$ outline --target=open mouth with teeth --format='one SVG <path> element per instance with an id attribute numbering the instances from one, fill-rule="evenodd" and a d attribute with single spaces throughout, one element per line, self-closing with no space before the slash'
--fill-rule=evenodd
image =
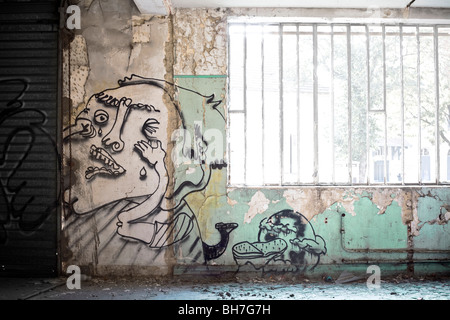
<path id="1" fill-rule="evenodd" d="M 114 160 L 112 156 L 103 148 L 98 148 L 93 144 L 90 149 L 90 155 L 94 158 L 102 162 L 104 166 L 100 167 L 90 167 L 86 170 L 85 175 L 85 179 L 90 179 L 98 174 L 104 174 L 108 175 L 117 176 L 123 174 L 126 170 Z"/>

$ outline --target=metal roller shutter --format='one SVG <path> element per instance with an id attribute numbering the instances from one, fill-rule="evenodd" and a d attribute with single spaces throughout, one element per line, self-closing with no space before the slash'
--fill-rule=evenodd
<path id="1" fill-rule="evenodd" d="M 0 275 L 48 276 L 57 274 L 57 255 L 58 155 L 56 144 L 58 117 L 57 107 L 58 95 L 58 2 L 45 1 L 0 1 Z"/>

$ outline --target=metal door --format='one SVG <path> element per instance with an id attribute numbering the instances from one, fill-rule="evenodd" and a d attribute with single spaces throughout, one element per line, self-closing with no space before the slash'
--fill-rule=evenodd
<path id="1" fill-rule="evenodd" d="M 54 1 L 0 1 L 0 275 L 48 276 L 57 274 L 57 253 L 58 157 L 56 145 L 58 115 L 57 108 L 58 92 L 58 3 Z"/>

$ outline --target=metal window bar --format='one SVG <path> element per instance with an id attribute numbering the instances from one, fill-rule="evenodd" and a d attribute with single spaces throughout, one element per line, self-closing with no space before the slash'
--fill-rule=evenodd
<path id="1" fill-rule="evenodd" d="M 348 158 L 348 183 L 351 184 L 353 183 L 352 174 L 353 165 L 352 160 L 352 101 L 352 92 L 351 85 L 352 87 L 351 66 L 351 26 L 347 25 L 346 29 L 347 45 L 347 88 L 348 110 Z"/>
<path id="2" fill-rule="evenodd" d="M 435 147 L 436 155 L 436 159 L 435 163 L 436 169 L 435 168 L 436 178 L 436 184 L 438 184 L 440 180 L 440 134 L 439 111 L 440 107 L 439 74 L 439 64 L 438 41 L 438 31 L 437 26 L 434 26 L 433 31 L 434 56 L 435 85 L 435 102 L 436 106 L 435 115 L 436 129 L 435 127 L 436 143 L 436 149 Z"/>
<path id="3" fill-rule="evenodd" d="M 336 168 L 335 161 L 335 123 L 334 119 L 335 115 L 334 86 L 334 74 L 335 70 L 334 63 L 334 26 L 332 23 L 331 27 L 330 44 L 330 70 L 331 68 L 330 77 L 330 93 L 331 117 L 332 121 L 331 122 L 331 132 L 332 154 L 332 179 L 331 183 L 334 184 L 336 183 L 336 179 L 335 172 Z"/>
<path id="4" fill-rule="evenodd" d="M 421 65 L 420 52 L 420 35 L 419 37 L 420 31 L 419 26 L 416 26 L 416 36 L 417 58 L 417 78 L 418 100 L 418 155 L 417 153 L 418 160 L 418 183 L 422 185 L 422 176 L 421 172 L 422 172 L 421 149 L 421 138 L 422 140 L 421 133 L 421 80 L 420 63 Z"/>
<path id="5" fill-rule="evenodd" d="M 279 147 L 280 163 L 280 184 L 283 185 L 284 179 L 283 180 L 284 174 L 284 167 L 283 146 L 284 142 L 283 131 L 283 118 L 284 116 L 283 111 L 284 107 L 283 98 L 283 25 L 279 24 L 278 28 L 279 36 L 279 44 L 278 42 L 279 50 L 279 127 L 280 143 Z"/>
<path id="6" fill-rule="evenodd" d="M 367 81 L 366 85 L 367 97 L 366 104 L 367 102 L 366 113 L 366 138 L 365 136 L 366 142 L 366 176 L 365 178 L 366 184 L 370 184 L 370 161 L 369 130 L 369 114 L 371 102 L 370 95 L 370 88 L 371 90 L 370 83 L 370 41 L 369 26 L 367 25 L 365 26 L 366 40 L 366 69 L 367 77 L 366 81 Z"/>
<path id="7" fill-rule="evenodd" d="M 405 159 L 404 155 L 405 151 L 405 119 L 404 110 L 405 106 L 404 99 L 404 70 L 403 49 L 404 51 L 403 44 L 403 26 L 404 25 L 400 24 L 399 29 L 399 37 L 400 53 L 401 87 L 401 151 L 401 163 L 402 161 L 401 170 L 402 170 L 401 177 L 401 183 L 404 184 L 405 170 Z"/>
<path id="8" fill-rule="evenodd" d="M 265 114 L 264 110 L 265 106 L 264 99 L 265 101 L 264 91 L 265 93 L 264 87 L 265 89 L 265 72 L 264 65 L 265 67 L 264 52 L 264 27 L 262 27 L 261 30 L 261 75 L 262 73 L 261 82 L 261 100 L 262 106 L 261 104 L 262 130 L 261 147 L 262 165 L 261 163 L 262 184 L 265 185 L 265 167 L 264 163 L 265 151 L 265 127 L 264 129 Z"/>
<path id="9" fill-rule="evenodd" d="M 247 87 L 248 89 L 247 82 L 247 51 L 248 37 L 247 33 L 248 29 L 247 24 L 245 24 L 244 31 L 244 57 L 243 68 L 244 76 L 243 74 L 244 96 L 243 95 L 244 102 L 243 106 L 244 110 L 244 164 L 244 177 L 243 177 L 245 186 L 247 183 L 247 172 L 248 166 L 247 155 L 248 145 L 247 147 L 248 142 L 247 125 Z"/>
<path id="10" fill-rule="evenodd" d="M 384 123 L 384 160 L 383 158 L 384 165 L 383 169 L 384 179 L 384 184 L 387 184 L 388 180 L 387 163 L 388 144 L 387 143 L 387 114 L 386 110 L 387 106 L 387 97 L 386 74 L 386 30 L 384 24 L 382 27 L 382 49 L 383 71 L 383 101 Z"/>
<path id="11" fill-rule="evenodd" d="M 319 174 L 318 169 L 319 171 L 318 154 L 318 123 L 319 119 L 318 110 L 318 76 L 317 72 L 318 66 L 318 62 L 317 58 L 318 54 L 317 24 L 314 24 L 313 27 L 313 130 L 314 140 L 313 144 L 314 148 L 313 171 L 313 178 L 314 184 L 317 184 L 319 180 Z"/>
<path id="12" fill-rule="evenodd" d="M 389 182 L 387 169 L 388 137 L 386 71 L 386 24 L 381 24 L 382 47 L 383 99 L 383 110 L 372 110 L 370 91 L 371 86 L 370 75 L 370 39 L 371 33 L 368 28 L 369 24 L 338 24 L 346 27 L 347 92 L 348 164 L 348 185 L 360 184 L 353 182 L 352 163 L 352 67 L 352 45 L 351 38 L 352 34 L 351 27 L 363 25 L 365 29 L 367 51 L 366 55 L 367 81 L 367 89 L 366 145 L 367 151 L 366 178 L 366 184 L 371 184 L 370 175 L 369 118 L 369 112 L 378 112 L 384 114 L 384 154 L 383 165 L 384 185 L 396 185 Z M 313 79 L 314 155 L 314 185 L 319 184 L 318 135 L 319 116 L 318 111 L 318 96 L 319 92 L 317 71 L 318 65 L 317 55 L 318 51 L 317 42 L 318 31 L 317 26 L 322 24 L 310 23 L 296 23 L 297 59 L 297 122 L 298 126 L 297 139 L 298 145 L 301 132 L 299 120 L 301 116 L 300 111 L 300 85 L 299 26 L 303 25 L 312 26 L 313 30 Z M 435 156 L 435 182 L 430 184 L 445 184 L 440 181 L 440 138 L 439 109 L 440 105 L 439 62 L 439 33 L 438 26 L 434 25 L 432 34 L 433 44 L 435 99 L 435 137 L 436 141 Z M 280 185 L 284 185 L 284 159 L 283 150 L 284 138 L 283 125 L 284 121 L 283 114 L 284 105 L 283 96 L 283 23 L 278 23 L 279 77 L 279 132 L 280 146 L 279 150 L 280 162 Z M 421 160 L 422 138 L 421 126 L 422 118 L 421 61 L 420 37 L 428 34 L 419 32 L 421 25 L 414 25 L 416 29 L 417 69 L 418 131 L 418 184 L 423 184 L 421 173 Z M 401 96 L 401 157 L 401 168 L 402 176 L 400 184 L 405 186 L 405 116 L 403 42 L 403 24 L 400 24 L 398 33 L 400 41 Z M 335 85 L 334 81 L 335 69 L 334 61 L 335 57 L 335 45 L 334 38 L 337 33 L 333 30 L 336 24 L 332 24 L 330 33 L 331 45 L 331 76 L 330 101 L 333 120 L 331 130 L 332 142 L 332 178 L 329 184 L 335 184 L 335 148 L 334 144 L 335 134 L 334 118 L 335 114 Z M 244 113 L 244 131 L 246 135 L 244 140 L 245 159 L 247 157 L 247 146 L 248 140 L 246 127 L 247 123 L 247 78 L 246 74 L 247 50 L 247 22 L 244 26 L 244 111 L 234 110 L 230 113 Z M 261 41 L 262 77 L 262 123 L 264 127 L 264 35 L 265 32 L 263 27 Z M 298 176 L 297 180 L 300 185 L 300 161 L 301 151 L 297 144 Z M 262 167 L 264 171 L 264 128 L 263 127 L 262 148 Z M 249 163 L 244 159 L 244 186 L 247 181 L 246 172 Z M 265 185 L 264 175 L 263 171 L 263 185 Z M 232 47 L 228 51 L 232 53 Z"/>
<path id="13" fill-rule="evenodd" d="M 246 114 L 246 93 L 245 95 L 246 87 L 246 79 L 245 81 L 246 74 L 245 70 L 246 66 L 245 63 L 246 59 L 245 56 L 242 62 L 243 64 L 243 73 L 242 75 L 244 79 L 243 80 L 244 93 L 242 98 L 243 100 L 243 110 L 229 110 L 229 114 L 243 114 L 245 120 Z M 227 141 L 228 155 L 228 162 L 230 163 L 231 152 L 230 137 L 231 137 L 230 132 L 232 130 L 228 130 L 227 135 L 228 143 Z M 237 24 L 242 27 L 243 31 L 242 33 L 244 38 L 244 56 L 246 51 L 246 24 L 241 23 Z M 233 168 L 231 165 L 228 172 L 228 181 L 230 186 L 231 176 L 233 173 Z M 231 120 L 231 117 L 227 117 L 228 128 L 232 128 L 233 124 Z M 245 185 L 245 175 L 243 181 L 236 183 L 236 185 Z M 231 51 L 230 41 L 228 41 L 228 52 L 230 53 Z M 231 62 L 230 56 L 232 55 L 228 54 L 228 66 Z M 228 90 L 230 93 L 230 78 L 228 84 Z M 243 136 L 244 146 L 246 142 L 246 137 Z M 244 159 L 246 154 L 245 148 L 244 150 Z M 246 166 L 245 158 L 244 160 L 244 166 Z M 244 119 L 244 126 L 246 122 Z M 246 171 L 245 169 L 244 175 Z"/>
<path id="14" fill-rule="evenodd" d="M 297 125 L 297 183 L 300 183 L 300 179 L 301 167 L 300 165 L 301 149 L 299 146 L 301 137 L 300 116 L 301 116 L 300 111 L 300 102 L 301 104 L 300 97 L 300 39 L 299 26 L 297 23 L 296 28 L 296 58 L 297 56 L 296 65 L 296 78 L 297 88 L 296 93 L 297 101 L 297 117 L 296 121 Z"/>

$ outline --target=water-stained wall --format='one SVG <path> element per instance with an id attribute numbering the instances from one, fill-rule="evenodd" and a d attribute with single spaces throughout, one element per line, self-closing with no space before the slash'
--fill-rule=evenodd
<path id="1" fill-rule="evenodd" d="M 62 216 L 62 253 L 63 271 L 70 264 L 79 265 L 86 274 L 176 274 L 221 271 L 244 272 L 284 272 L 320 275 L 333 269 L 343 270 L 357 265 L 386 264 L 388 269 L 410 272 L 437 271 L 448 262 L 450 245 L 448 222 L 450 218 L 450 193 L 446 187 L 351 187 L 227 188 L 227 18 L 233 11 L 222 9 L 177 9 L 171 17 L 141 15 L 132 1 L 79 1 L 81 12 L 81 25 L 64 48 L 64 116 L 64 210 Z"/>

